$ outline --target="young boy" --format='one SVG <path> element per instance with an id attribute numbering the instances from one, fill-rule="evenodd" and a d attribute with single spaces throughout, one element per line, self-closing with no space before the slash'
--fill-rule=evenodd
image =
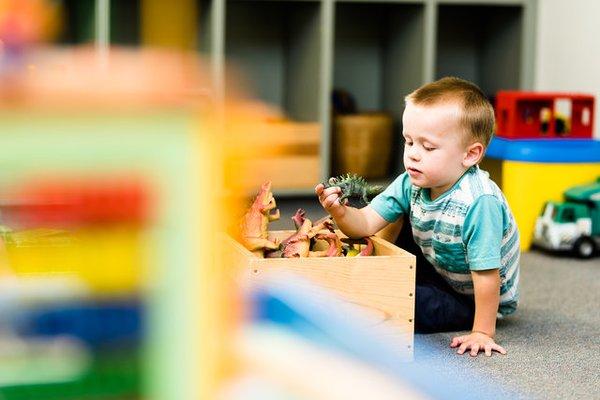
<path id="1" fill-rule="evenodd" d="M 458 347 L 457 353 L 461 354 L 470 349 L 471 356 L 476 356 L 481 349 L 488 357 L 495 351 L 506 355 L 506 350 L 494 342 L 497 313 L 504 316 L 515 311 L 518 297 L 519 261 L 520 254 L 518 233 L 514 218 L 501 191 L 478 166 L 491 139 L 494 128 L 494 115 L 492 106 L 477 86 L 461 79 L 448 77 L 423 86 L 407 96 L 403 117 L 404 155 L 405 172 L 367 206 L 358 210 L 339 202 L 340 187 L 325 188 L 320 183 L 315 189 L 321 204 L 332 216 L 341 230 L 350 237 L 365 237 L 376 233 L 406 215 L 412 226 L 412 236 L 426 259 L 433 267 L 418 263 L 415 303 L 415 328 L 417 332 L 435 332 L 453 330 L 472 330 L 469 334 L 452 338 L 450 347 Z"/>

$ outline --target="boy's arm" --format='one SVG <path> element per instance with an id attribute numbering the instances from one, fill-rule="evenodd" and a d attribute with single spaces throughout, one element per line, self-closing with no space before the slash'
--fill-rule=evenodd
<path id="1" fill-rule="evenodd" d="M 373 235 L 385 227 L 388 223 L 385 219 L 378 214 L 373 208 L 368 205 L 360 209 L 340 204 L 339 199 L 341 192 L 340 187 L 332 187 L 325 189 L 322 184 L 318 184 L 314 189 L 319 198 L 320 203 L 333 218 L 342 232 L 352 238 L 360 238 Z"/>
<path id="2" fill-rule="evenodd" d="M 486 356 L 491 356 L 493 350 L 505 355 L 507 350 L 495 343 L 494 339 L 495 335 L 496 317 L 499 304 L 500 278 L 499 269 L 489 269 L 491 270 L 471 271 L 474 287 L 475 307 L 475 314 L 472 332 L 468 335 L 452 338 L 451 347 L 458 347 L 457 353 L 462 354 L 469 348 L 471 356 L 476 356 L 480 350 L 484 351 Z"/>
<path id="3" fill-rule="evenodd" d="M 495 335 L 496 317 L 499 304 L 500 280 L 499 269 L 491 269 L 493 270 L 471 271 L 474 286 L 475 308 L 475 314 L 472 332 L 484 333 L 492 339 Z"/>
<path id="4" fill-rule="evenodd" d="M 504 227 L 502 222 L 505 218 L 500 200 L 491 195 L 485 195 L 478 198 L 471 206 L 464 221 L 463 230 L 463 239 L 467 249 L 467 256 L 474 288 L 475 304 L 475 313 L 472 334 L 453 338 L 451 347 L 459 347 L 458 353 L 462 354 L 469 348 L 471 356 L 476 356 L 480 350 L 485 351 L 486 355 L 490 356 L 493 350 L 506 354 L 505 350 L 494 342 L 497 310 L 499 306 L 501 281 L 499 271 L 501 263 L 501 251 L 503 232 Z"/>
<path id="5" fill-rule="evenodd" d="M 376 233 L 376 237 L 377 236 L 391 243 L 395 243 L 396 242 L 401 231 L 403 226 L 404 217 L 400 217 L 397 221 L 393 223 L 389 223 L 386 227 Z"/>

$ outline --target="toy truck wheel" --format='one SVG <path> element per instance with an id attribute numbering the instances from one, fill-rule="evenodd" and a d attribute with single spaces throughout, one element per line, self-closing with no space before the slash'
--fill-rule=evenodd
<path id="1" fill-rule="evenodd" d="M 594 241 L 588 237 L 584 237 L 577 240 L 574 245 L 573 249 L 576 255 L 581 258 L 591 258 L 594 254 L 596 250 Z"/>

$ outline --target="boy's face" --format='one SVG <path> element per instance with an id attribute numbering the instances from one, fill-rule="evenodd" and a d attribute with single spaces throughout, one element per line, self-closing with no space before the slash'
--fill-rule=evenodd
<path id="1" fill-rule="evenodd" d="M 408 101 L 403 116 L 403 135 L 405 139 L 404 158 L 404 166 L 413 184 L 417 186 L 430 189 L 432 199 L 436 198 L 449 189 L 473 163 L 469 162 L 468 147 L 465 143 L 463 129 L 459 126 L 461 111 L 460 106 L 455 102 L 449 101 L 432 105 L 416 105 Z"/>

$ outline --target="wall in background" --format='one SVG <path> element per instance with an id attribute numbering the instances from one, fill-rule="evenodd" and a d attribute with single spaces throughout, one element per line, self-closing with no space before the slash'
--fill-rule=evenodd
<path id="1" fill-rule="evenodd" d="M 594 94 L 596 98 L 596 121 L 594 135 L 596 139 L 600 139 L 600 43 L 598 39 L 600 35 L 600 25 L 598 21 L 600 14 L 600 0 L 538 0 L 537 41 L 536 46 L 537 50 L 536 59 L 534 89 L 548 91 L 576 91 Z"/>

